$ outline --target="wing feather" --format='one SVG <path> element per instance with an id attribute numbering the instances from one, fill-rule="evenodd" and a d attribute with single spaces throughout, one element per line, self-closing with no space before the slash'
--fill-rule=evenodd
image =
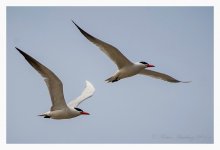
<path id="1" fill-rule="evenodd" d="M 94 94 L 95 90 L 94 86 L 88 81 L 86 81 L 86 85 L 83 91 L 80 96 L 76 98 L 76 99 L 69 102 L 68 106 L 71 107 L 76 107 L 83 101 L 90 97 Z"/>
<path id="2" fill-rule="evenodd" d="M 174 83 L 176 83 L 180 82 L 187 83 L 191 81 L 180 81 L 168 75 L 154 71 L 145 69 L 143 70 L 138 74 L 140 74 L 150 76 L 154 78 L 156 78 L 166 81 Z"/>
<path id="3" fill-rule="evenodd" d="M 102 52 L 103 51 L 117 66 L 119 70 L 120 69 L 125 66 L 133 64 L 130 60 L 125 57 L 118 49 L 111 45 L 107 43 L 102 41 L 86 32 L 75 23 L 73 22 L 75 21 L 72 21 L 82 34 L 91 42 L 100 48 Z"/>
<path id="4" fill-rule="evenodd" d="M 45 81 L 49 91 L 52 103 L 51 111 L 52 110 L 58 110 L 67 107 L 67 105 L 66 105 L 63 93 L 63 85 L 60 79 L 50 70 L 35 59 L 24 52 L 18 48 L 16 48 L 24 57 L 33 68 L 35 68 L 35 70 L 39 72 L 44 79 L 44 81 Z"/>

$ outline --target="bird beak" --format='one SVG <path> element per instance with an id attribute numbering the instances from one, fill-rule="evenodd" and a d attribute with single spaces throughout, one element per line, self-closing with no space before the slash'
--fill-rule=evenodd
<path id="1" fill-rule="evenodd" d="M 80 112 L 81 115 L 91 115 L 87 112 L 81 111 L 83 112 Z"/>
<path id="2" fill-rule="evenodd" d="M 148 64 L 145 66 L 150 67 L 156 67 L 154 65 Z"/>

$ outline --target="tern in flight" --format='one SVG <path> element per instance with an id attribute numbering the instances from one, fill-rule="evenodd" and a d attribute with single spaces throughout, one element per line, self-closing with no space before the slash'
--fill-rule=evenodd
<path id="1" fill-rule="evenodd" d="M 88 115 L 90 114 L 77 107 L 81 102 L 88 98 L 92 96 L 95 90 L 95 89 L 92 84 L 88 81 L 86 81 L 86 86 L 80 96 L 66 104 L 64 97 L 63 90 L 63 85 L 60 79 L 50 70 L 35 59 L 16 47 L 15 47 L 24 57 L 32 67 L 38 71 L 44 79 L 48 88 L 50 95 L 52 103 L 52 105 L 50 111 L 44 113 L 38 116 L 43 116 L 44 118 L 61 119 L 68 119 L 76 117 L 80 115 Z"/>
<path id="2" fill-rule="evenodd" d="M 104 81 L 111 82 L 115 82 L 119 80 L 124 78 L 133 76 L 137 74 L 139 74 L 149 76 L 160 79 L 170 82 L 176 83 L 180 82 L 184 82 L 182 81 L 180 81 L 168 75 L 154 71 L 146 69 L 146 68 L 153 67 L 155 66 L 143 61 L 133 63 L 127 58 L 115 47 L 93 36 L 85 31 L 80 27 L 72 20 L 72 21 L 82 34 L 91 42 L 100 48 L 101 51 L 103 52 L 117 65 L 118 69 L 114 75 Z"/>

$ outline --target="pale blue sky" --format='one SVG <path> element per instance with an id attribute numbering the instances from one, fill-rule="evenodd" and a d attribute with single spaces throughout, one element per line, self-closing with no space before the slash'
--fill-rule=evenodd
<path id="1" fill-rule="evenodd" d="M 213 143 L 213 7 L 207 7 L 7 7 L 7 14 L 7 143 Z M 97 91 L 93 97 L 82 103 L 79 107 L 92 114 L 88 116 L 82 116 L 68 120 L 55 120 L 42 118 L 37 115 L 50 109 L 51 103 L 48 90 L 42 78 L 25 60 L 15 49 L 15 46 L 23 50 L 52 70 L 63 82 L 65 98 L 67 102 L 78 96 L 84 87 L 86 80 L 92 81 Z M 103 81 L 112 75 L 118 69 L 101 51 L 84 37 L 72 23 L 71 18 L 87 32 L 115 46 L 132 61 L 146 61 L 156 66 L 153 70 L 168 74 L 180 80 L 189 80 L 193 82 L 186 84 L 180 83 L 174 84 L 144 76 L 137 76 L 119 81 L 113 84 L 108 84 Z"/>

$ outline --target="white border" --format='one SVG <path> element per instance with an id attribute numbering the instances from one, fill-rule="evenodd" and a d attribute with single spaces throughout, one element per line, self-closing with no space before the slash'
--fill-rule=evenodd
<path id="1" fill-rule="evenodd" d="M 0 16 L 1 28 L 0 32 L 3 34 L 0 37 L 0 65 L 1 71 L 0 76 L 1 76 L 0 80 L 1 86 L 0 93 L 1 98 L 0 99 L 0 134 L 1 132 L 0 139 L 0 144 L 5 143 L 6 133 L 6 8 L 5 6 L 1 4 L 0 9 Z"/>
<path id="2" fill-rule="evenodd" d="M 38 0 L 34 1 L 26 0 L 1 0 L 0 13 L 1 26 L 0 47 L 1 45 L 0 54 L 0 64 L 2 72 L 1 73 L 1 79 L 0 83 L 1 87 L 0 112 L 1 115 L 0 120 L 0 134 L 0 147 L 6 149 L 20 149 L 20 148 L 29 150 L 33 148 L 33 146 L 38 149 L 43 148 L 52 148 L 58 149 L 62 148 L 79 149 L 92 149 L 94 148 L 98 150 L 109 149 L 138 149 L 167 149 L 171 150 L 182 149 L 207 149 L 211 150 L 216 149 L 219 145 L 219 127 L 220 125 L 218 116 L 220 107 L 219 106 L 219 94 L 218 96 L 219 85 L 216 83 L 219 83 L 218 77 L 220 76 L 216 66 L 217 66 L 218 62 L 219 50 L 220 34 L 219 29 L 220 26 L 219 21 L 220 8 L 219 3 L 213 0 L 145 0 L 96 0 Z M 55 145 L 51 144 L 27 144 L 6 144 L 6 81 L 6 26 L 6 6 L 214 6 L 215 26 L 215 31 L 214 35 L 215 39 L 214 42 L 215 44 L 214 49 L 215 49 L 214 53 L 215 73 L 214 84 L 215 114 L 215 144 L 66 144 L 62 145 L 58 144 Z"/>
<path id="3" fill-rule="evenodd" d="M 212 6 L 216 3 L 215 0 L 2 0 L 5 1 L 4 5 L 9 6 Z"/>

